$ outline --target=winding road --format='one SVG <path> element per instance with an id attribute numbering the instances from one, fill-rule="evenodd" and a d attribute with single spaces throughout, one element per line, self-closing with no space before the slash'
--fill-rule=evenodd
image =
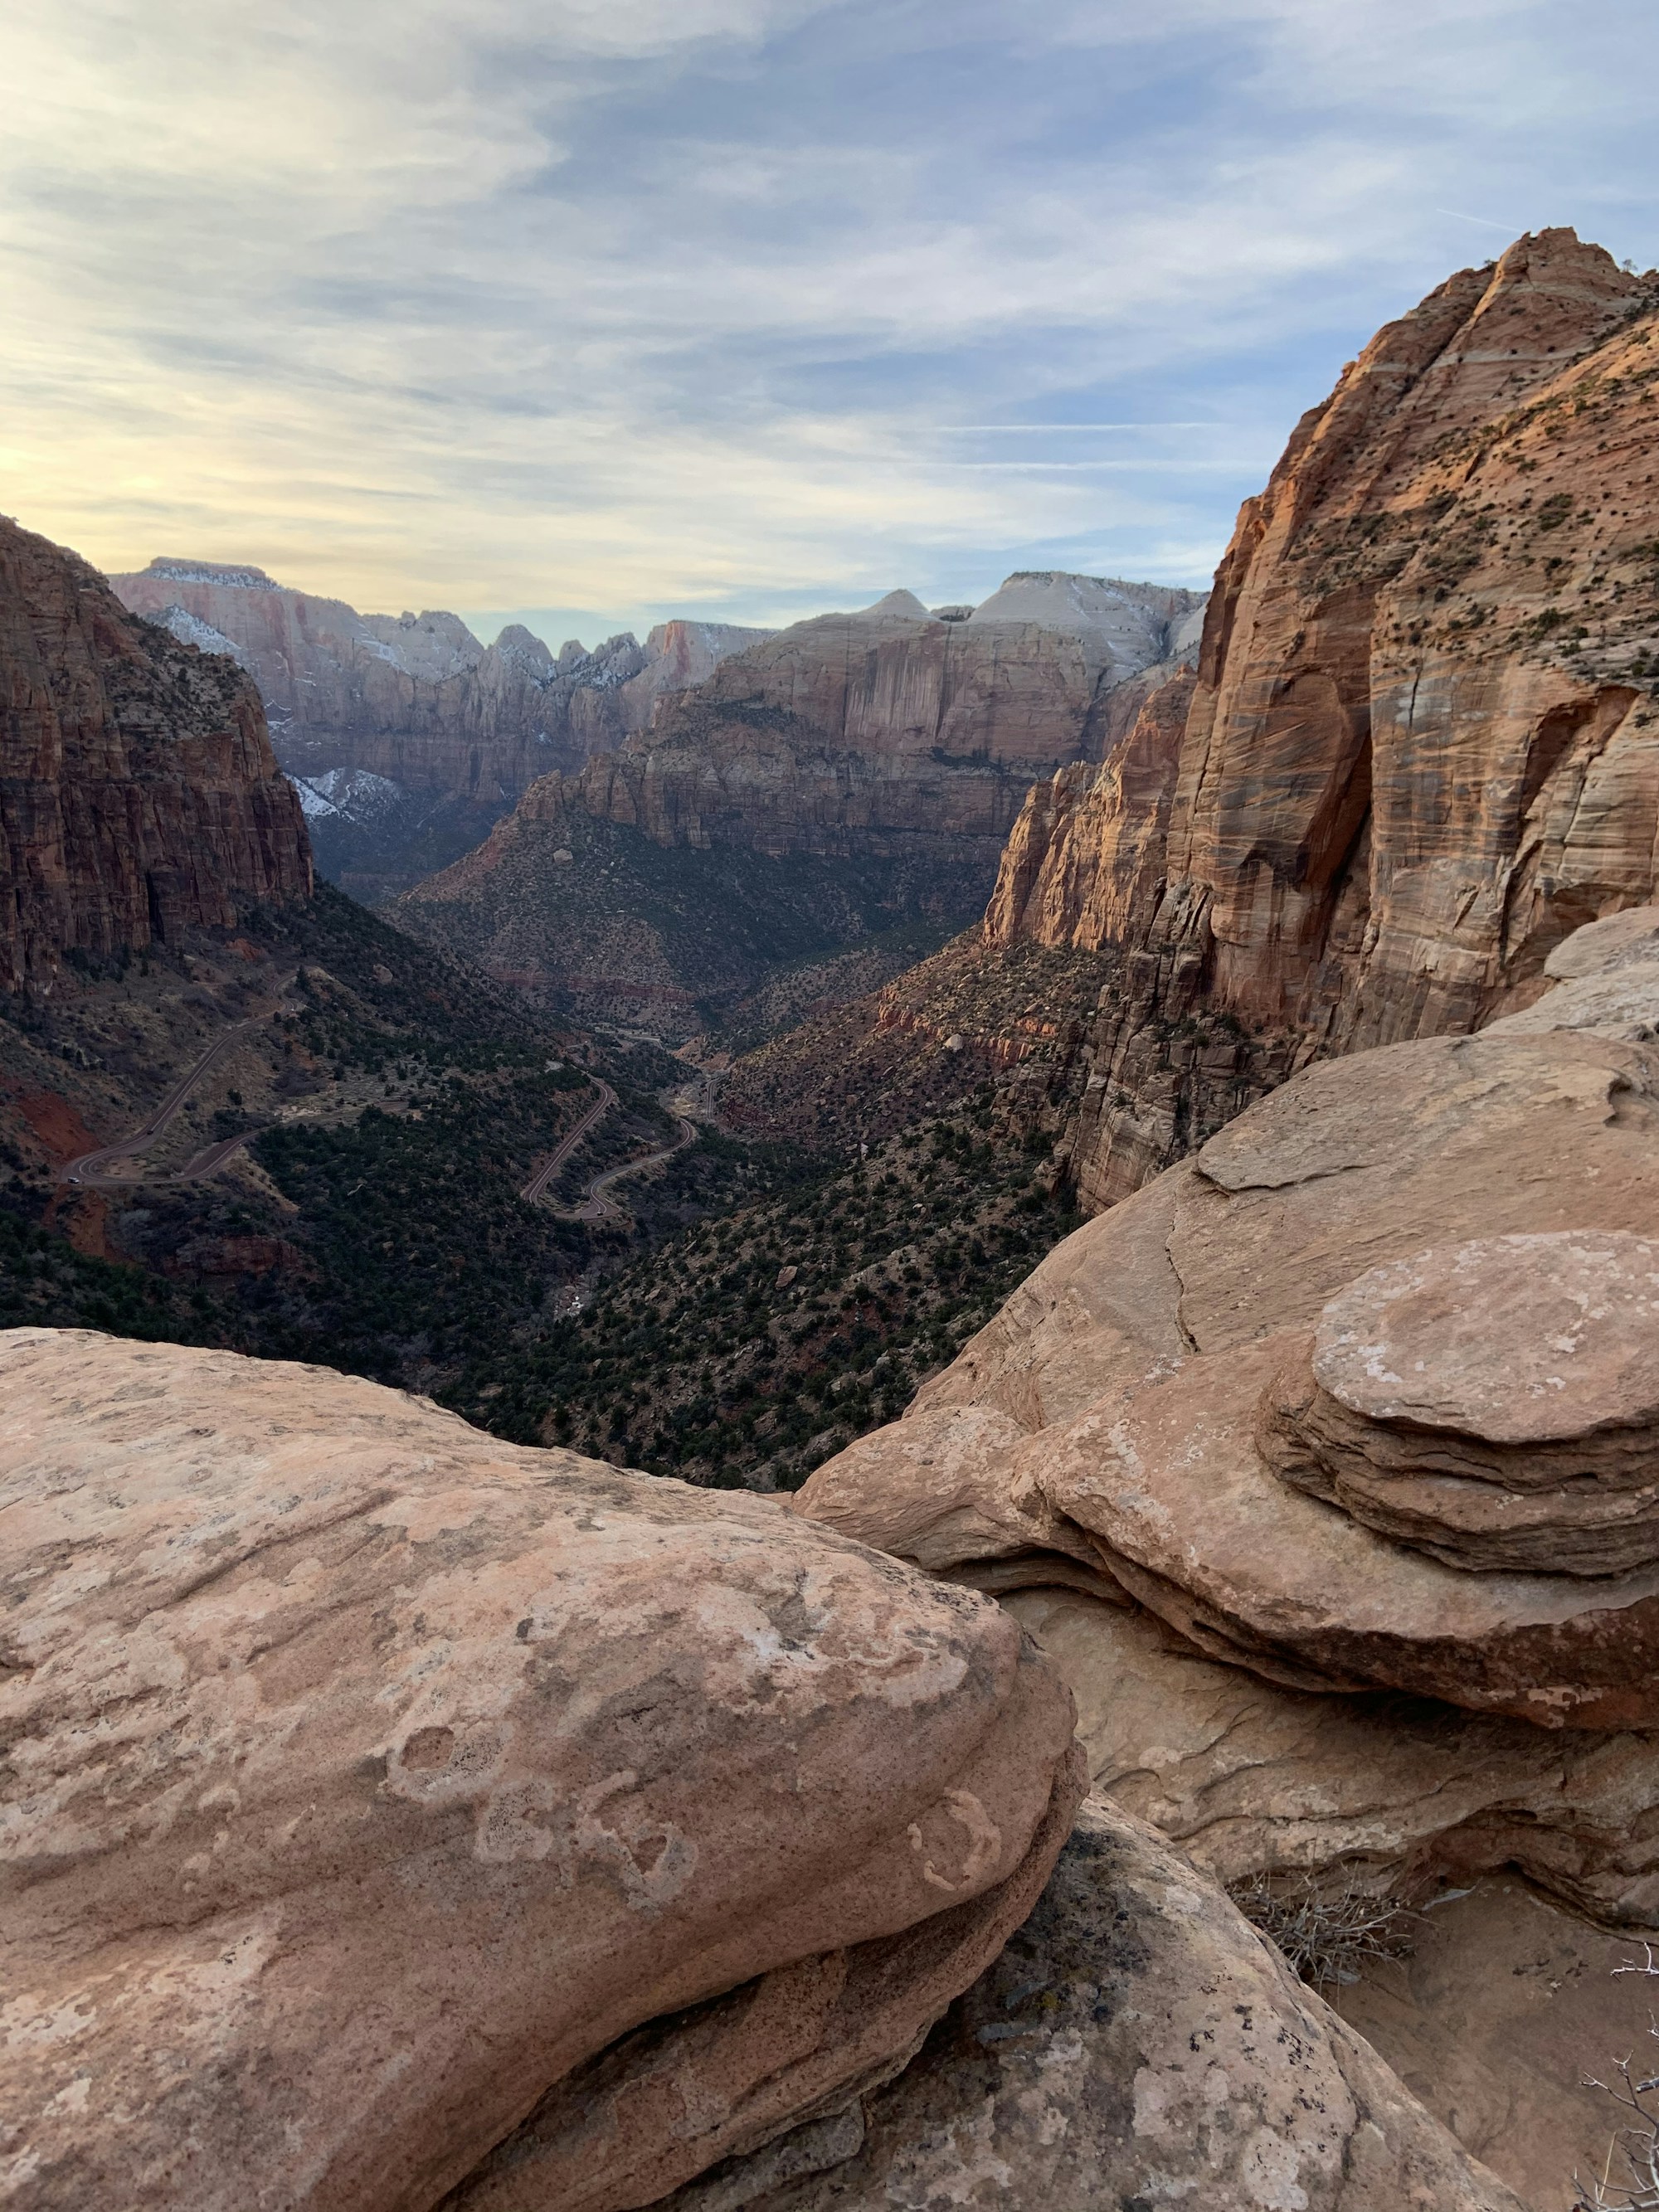
<path id="1" fill-rule="evenodd" d="M 59 1180 L 88 1188 L 123 1188 L 142 1179 L 138 1172 L 117 1176 L 104 1172 L 112 1163 L 140 1154 L 162 1135 L 198 1085 L 236 1043 L 257 1026 L 253 1020 L 237 1023 L 220 1036 L 189 1071 L 182 1076 L 146 1121 L 127 1136 L 73 1159 L 58 1170 Z M 175 1181 L 189 1180 L 210 1171 L 246 1139 L 225 1139 L 198 1153 L 169 1179 Z"/>
<path id="2" fill-rule="evenodd" d="M 668 1161 L 698 1138 L 698 1125 L 684 1115 L 678 1118 L 680 1135 L 674 1144 L 602 1173 L 588 1182 L 583 1203 L 574 1210 L 571 1218 L 587 1222 L 625 1218 L 623 1209 L 611 1202 L 607 1194 L 613 1186 L 623 1179 Z"/>
<path id="3" fill-rule="evenodd" d="M 532 1203 L 538 1200 L 585 1137 L 604 1115 L 618 1102 L 614 1089 L 596 1076 L 592 1079 L 599 1095 L 595 1103 L 562 1141 L 554 1152 L 522 1189 L 520 1198 Z"/>

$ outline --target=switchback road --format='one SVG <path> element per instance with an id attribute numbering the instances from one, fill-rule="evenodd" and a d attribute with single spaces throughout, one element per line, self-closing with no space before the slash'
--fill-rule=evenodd
<path id="1" fill-rule="evenodd" d="M 583 1203 L 575 1209 L 572 1218 L 586 1222 L 624 1218 L 622 1208 L 613 1204 L 607 1194 L 615 1183 L 672 1158 L 678 1152 L 696 1140 L 699 1132 L 696 1123 L 684 1115 L 678 1119 L 679 1136 L 674 1144 L 602 1173 L 588 1182 Z"/>
<path id="2" fill-rule="evenodd" d="M 181 1077 L 148 1119 L 129 1135 L 71 1160 L 59 1170 L 59 1180 L 88 1187 L 122 1188 L 141 1179 L 137 1172 L 118 1176 L 104 1172 L 113 1163 L 143 1152 L 162 1135 L 195 1088 L 228 1051 L 257 1025 L 250 1020 L 234 1024 L 220 1036 L 185 1076 Z M 239 1139 L 198 1154 L 178 1175 L 179 1181 L 207 1172 L 210 1154 L 226 1156 L 242 1140 Z"/>
<path id="3" fill-rule="evenodd" d="M 524 1188 L 520 1195 L 525 1201 L 533 1202 L 539 1199 L 585 1137 L 605 1113 L 617 1103 L 617 1095 L 610 1085 L 595 1076 L 592 1079 L 599 1096 L 593 1106 L 562 1141 L 557 1148 Z"/>

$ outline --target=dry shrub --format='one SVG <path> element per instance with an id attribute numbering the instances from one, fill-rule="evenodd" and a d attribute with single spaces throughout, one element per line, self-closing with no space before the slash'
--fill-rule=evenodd
<path id="1" fill-rule="evenodd" d="M 1272 1942 L 1302 1979 L 1314 1988 L 1354 1984 L 1367 1963 L 1408 1955 L 1420 1917 L 1390 1897 L 1369 1892 L 1351 1875 L 1339 1887 L 1306 1874 L 1291 1878 L 1260 1875 L 1230 1887 L 1229 1894 L 1243 1916 Z"/>
<path id="2" fill-rule="evenodd" d="M 1575 2212 L 1659 2212 L 1659 2074 L 1646 2074 L 1637 2067 L 1633 2053 L 1613 2063 L 1611 2080 L 1585 2075 L 1586 2085 L 1601 2089 L 1632 2116 L 1613 2132 L 1601 2177 L 1576 2178 Z M 1651 1944 L 1644 1944 L 1644 1960 L 1631 1960 L 1613 1970 L 1615 1975 L 1633 1974 L 1659 1979 L 1659 1962 Z M 1650 2035 L 1659 2040 L 1659 2025 L 1650 2024 Z"/>

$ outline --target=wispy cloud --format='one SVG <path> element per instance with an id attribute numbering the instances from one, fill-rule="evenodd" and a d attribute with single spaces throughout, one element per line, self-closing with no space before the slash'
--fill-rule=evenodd
<path id="1" fill-rule="evenodd" d="M 1635 0 L 1170 0 L 1156 12 L 1111 0 L 273 0 L 254 11 L 203 0 L 13 0 L 0 41 L 14 94 L 0 150 L 0 499 L 109 567 L 166 550 L 241 559 L 366 605 L 443 604 L 635 626 L 675 608 L 757 619 L 856 599 L 902 580 L 935 600 L 981 596 L 1012 565 L 1074 565 L 1200 581 L 1294 420 L 1375 327 L 1504 229 L 1571 221 L 1620 254 L 1650 260 L 1653 167 L 1644 94 L 1659 64 L 1659 21 Z"/>

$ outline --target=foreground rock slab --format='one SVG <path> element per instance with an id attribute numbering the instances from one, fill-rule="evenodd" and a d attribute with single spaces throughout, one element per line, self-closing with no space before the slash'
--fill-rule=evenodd
<path id="1" fill-rule="evenodd" d="M 1036 1911 L 994 1965 L 951 2009 L 908 2071 L 887 2087 L 744 2160 L 730 2162 L 671 2200 L 672 2212 L 927 2212 L 945 2205 L 1024 2212 L 1119 2212 L 1126 2206 L 1188 2203 L 1220 2212 L 1522 2212 L 1522 2201 L 1461 2148 L 1364 2042 L 1297 1981 L 1218 1888 L 1130 1814 L 1091 1797 Z"/>
<path id="2" fill-rule="evenodd" d="M 1069 1583 L 1147 1606 L 1204 1650 L 1295 1689 L 1395 1689 L 1552 1726 L 1645 1729 L 1659 1725 L 1659 1456 L 1649 1325 L 1659 1259 L 1659 1048 L 1626 1037 L 1540 1025 L 1530 1031 L 1415 1042 L 1313 1067 L 1248 1111 L 1188 1160 L 1061 1244 L 900 1421 L 826 1462 L 799 1495 L 801 1512 L 988 1589 Z"/>
<path id="3" fill-rule="evenodd" d="M 1075 1802 L 1071 1699 L 1051 1667 L 996 1607 L 750 1501 L 497 1443 L 422 1401 L 325 1371 L 58 1331 L 0 1336 L 7 1423 L 0 1443 L 0 1704 L 9 1759 L 0 1808 L 5 1972 L 0 2174 L 21 2212 L 68 2206 L 421 2209 L 465 2178 L 558 2081 L 642 2024 L 752 1981 L 953 1917 L 954 1929 L 917 1957 L 918 1992 L 890 1988 L 884 2019 L 860 2037 L 828 2008 L 799 2057 L 805 2100 L 906 2056 L 928 2017 L 979 1972 L 1047 1874 Z M 752 2051 L 719 2075 L 729 2117 L 710 2108 L 653 2171 L 659 2190 L 741 2145 L 755 2117 Z"/>

